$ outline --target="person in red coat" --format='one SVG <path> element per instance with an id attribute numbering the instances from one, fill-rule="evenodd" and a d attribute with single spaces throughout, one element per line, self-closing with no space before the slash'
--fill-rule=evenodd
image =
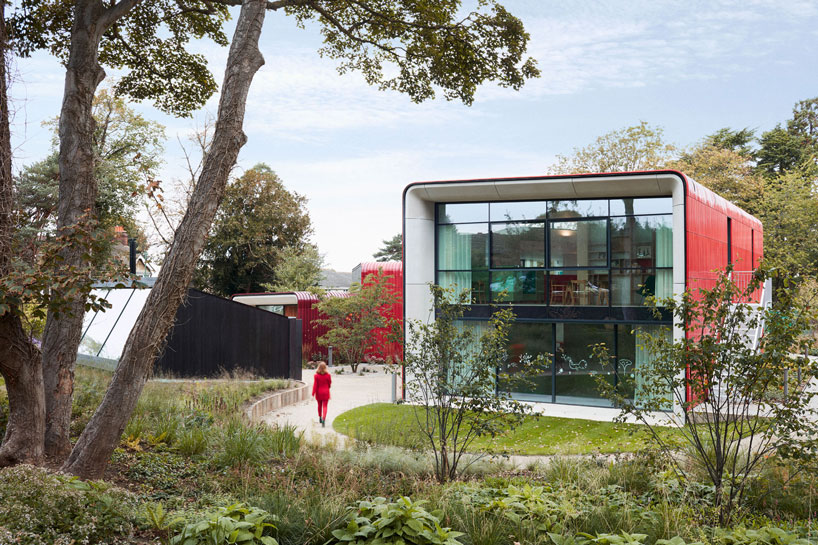
<path id="1" fill-rule="evenodd" d="M 314 381 L 312 393 L 316 400 L 318 405 L 319 422 L 324 426 L 326 422 L 327 407 L 330 396 L 330 391 L 332 379 L 327 370 L 327 364 L 321 361 L 314 376 Z"/>

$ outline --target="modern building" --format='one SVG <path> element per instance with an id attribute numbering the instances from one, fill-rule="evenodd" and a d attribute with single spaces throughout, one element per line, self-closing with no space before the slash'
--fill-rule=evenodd
<path id="1" fill-rule="evenodd" d="M 728 263 L 735 263 L 736 277 L 747 278 L 762 257 L 763 237 L 761 221 L 677 171 L 648 172 L 426 182 L 409 184 L 403 193 L 404 289 L 405 318 L 425 321 L 431 317 L 430 283 L 471 291 L 471 304 L 462 321 L 478 329 L 487 327 L 492 303 L 511 303 L 517 316 L 510 335 L 510 359 L 547 354 L 549 364 L 521 391 L 513 392 L 516 398 L 545 403 L 610 406 L 598 393 L 594 375 L 603 375 L 614 384 L 641 366 L 650 365 L 651 357 L 636 337 L 641 332 L 671 331 L 674 336 L 685 332 L 666 311 L 658 319 L 644 303 L 647 296 L 667 297 L 690 288 L 711 286 Z M 613 366 L 601 366 L 592 353 L 592 345 L 604 342 L 615 357 Z M 642 394 L 638 384 L 629 392 L 638 401 Z"/>
<path id="2" fill-rule="evenodd" d="M 234 294 L 231 300 L 285 316 L 299 318 L 302 322 L 302 353 L 304 358 L 315 359 L 323 359 L 327 357 L 327 349 L 319 343 L 319 339 L 327 332 L 327 328 L 319 323 L 324 317 L 318 310 L 317 303 L 321 300 L 315 294 L 308 292 L 271 292 L 265 293 Z M 365 285 L 371 282 L 371 275 L 381 273 L 386 277 L 387 285 L 391 292 L 400 296 L 403 282 L 401 262 L 363 262 L 352 270 L 352 281 L 358 284 Z M 373 347 L 366 355 L 379 358 L 402 359 L 402 348 L 398 343 L 388 342 L 386 330 L 375 330 L 371 333 L 376 340 Z M 401 302 L 391 305 L 387 312 L 391 318 L 402 320 L 403 310 Z M 325 297 L 350 297 L 348 291 L 326 291 Z"/>

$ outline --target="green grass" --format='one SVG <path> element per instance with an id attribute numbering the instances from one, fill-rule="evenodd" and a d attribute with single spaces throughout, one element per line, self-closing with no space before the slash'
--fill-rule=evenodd
<path id="1" fill-rule="evenodd" d="M 511 432 L 495 437 L 480 437 L 475 440 L 470 450 L 525 455 L 563 455 L 629 452 L 637 451 L 649 444 L 646 427 L 636 424 L 626 424 L 544 416 L 528 416 L 522 425 Z M 333 424 L 336 431 L 366 442 L 393 445 L 408 448 L 426 448 L 425 439 L 419 432 L 413 411 L 423 409 L 407 405 L 396 405 L 381 403 L 356 408 L 339 415 Z M 662 428 L 662 433 L 668 439 L 675 438 L 676 431 Z"/>

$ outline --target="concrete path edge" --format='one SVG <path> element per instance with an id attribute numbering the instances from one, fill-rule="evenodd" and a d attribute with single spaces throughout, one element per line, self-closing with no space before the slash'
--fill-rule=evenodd
<path id="1" fill-rule="evenodd" d="M 297 385 L 294 387 L 277 391 L 265 396 L 251 404 L 245 411 L 246 416 L 250 422 L 255 423 L 262 422 L 265 416 L 274 411 L 286 406 L 295 404 L 310 398 L 309 387 L 306 383 L 299 381 L 293 381 Z"/>

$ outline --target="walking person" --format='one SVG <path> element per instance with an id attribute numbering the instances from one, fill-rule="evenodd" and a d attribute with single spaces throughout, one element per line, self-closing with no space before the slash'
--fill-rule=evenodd
<path id="1" fill-rule="evenodd" d="M 322 361 L 319 364 L 316 372 L 314 376 L 314 381 L 312 393 L 316 400 L 318 405 L 319 422 L 325 427 L 326 422 L 327 406 L 330 396 L 330 391 L 332 379 L 327 370 L 327 364 Z"/>

